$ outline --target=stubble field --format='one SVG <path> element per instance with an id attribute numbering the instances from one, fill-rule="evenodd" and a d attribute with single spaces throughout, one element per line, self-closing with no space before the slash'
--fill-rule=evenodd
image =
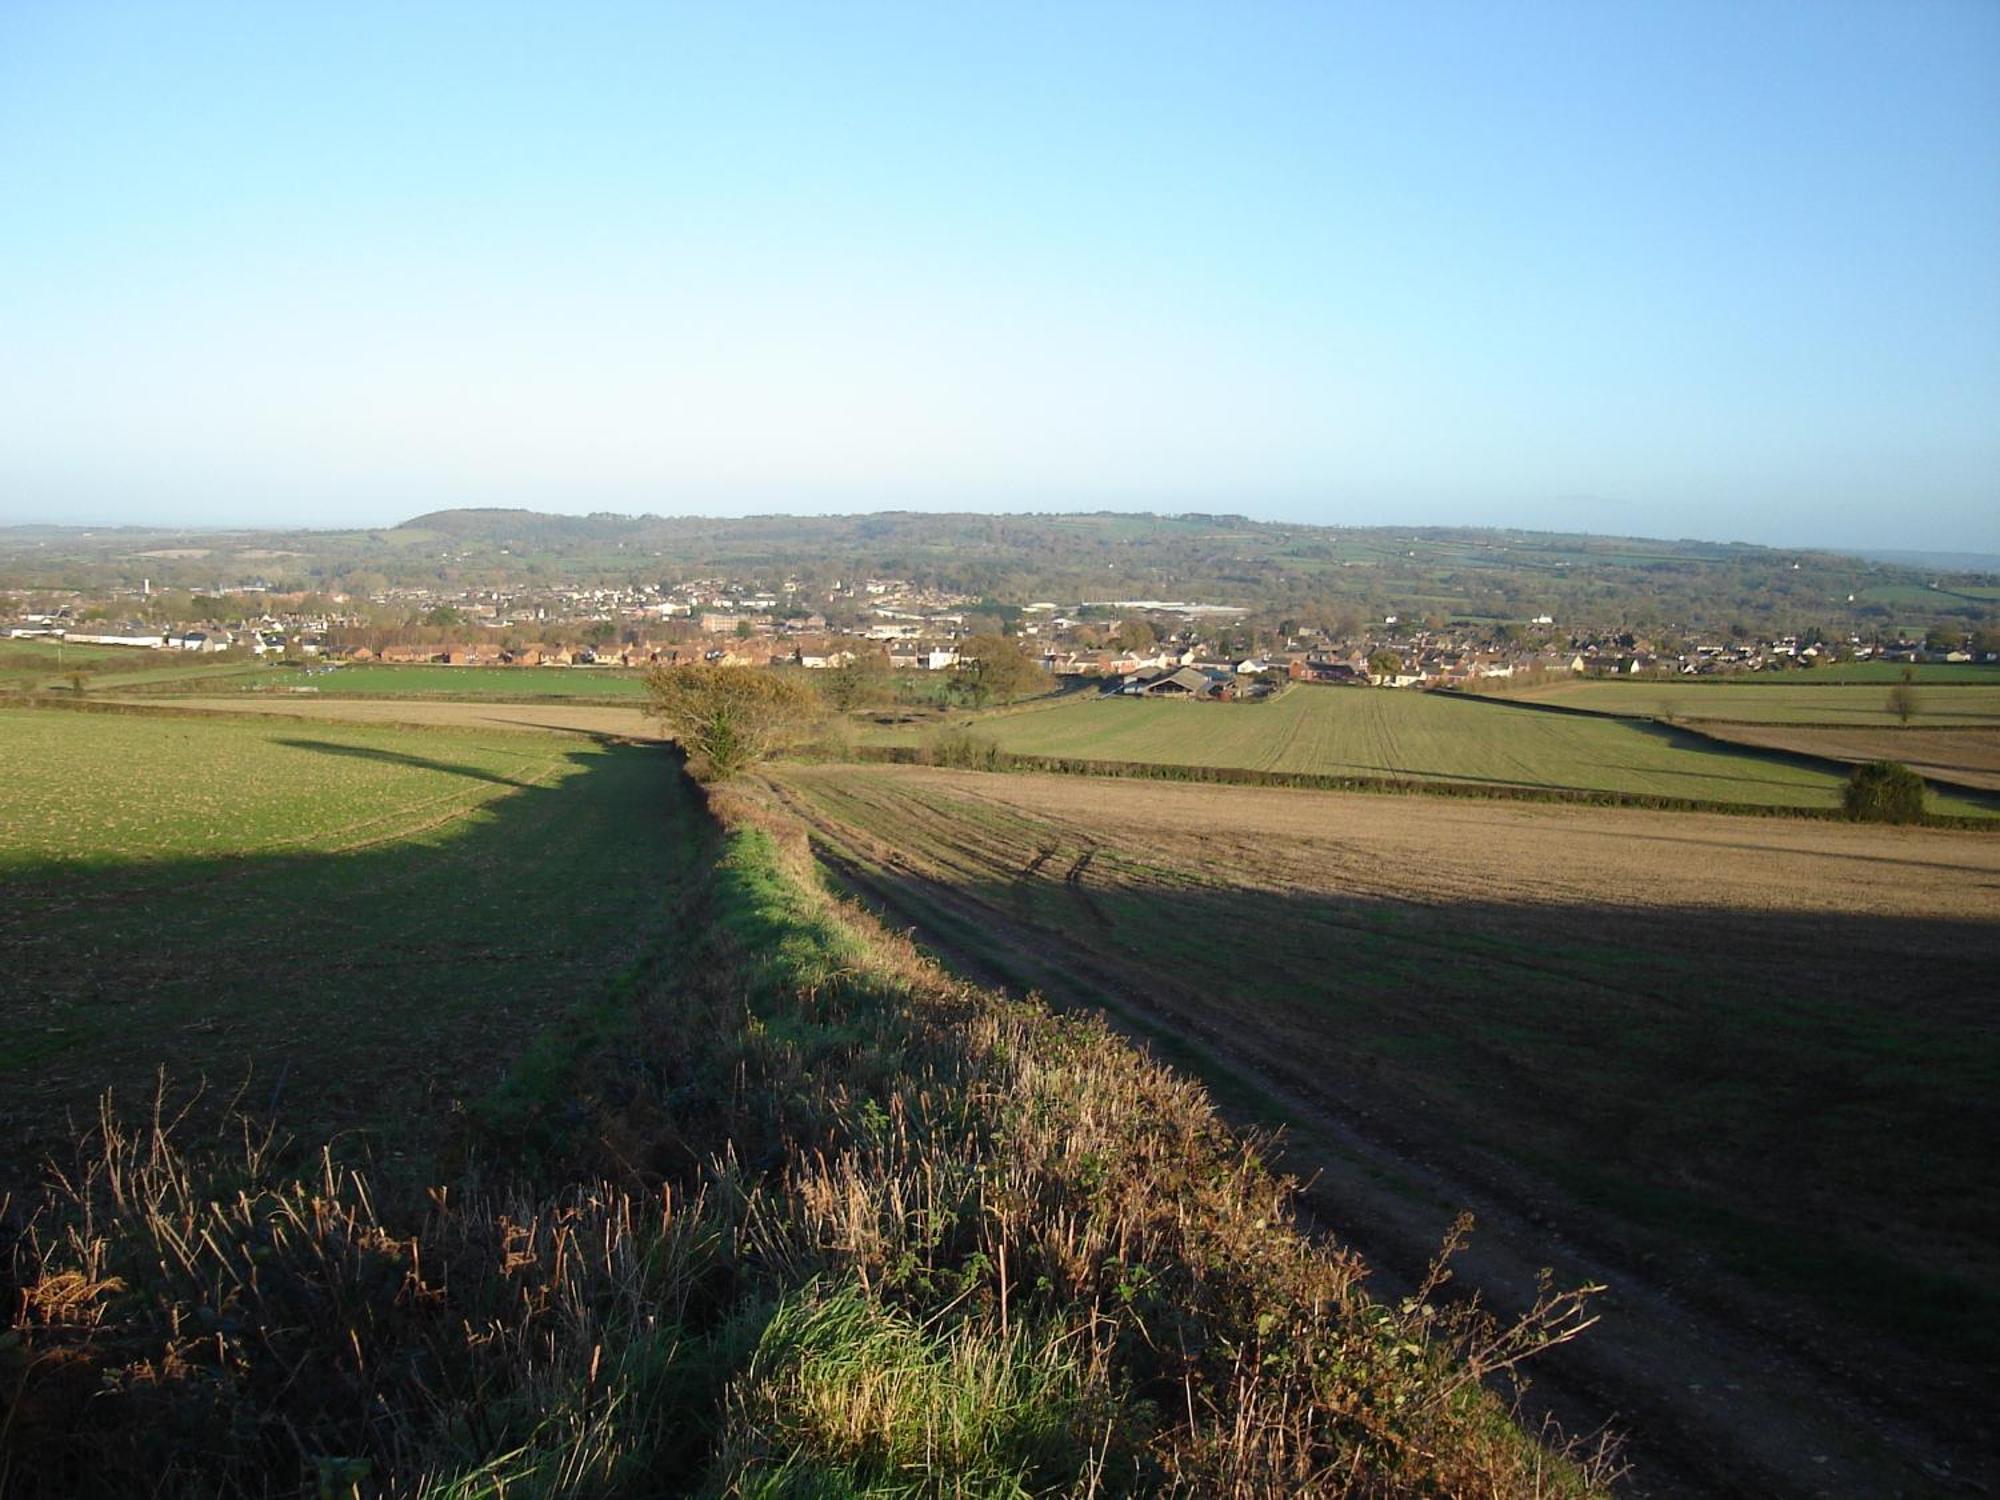
<path id="1" fill-rule="evenodd" d="M 1107 1004 L 1188 1055 L 1248 1105 L 1285 1096 L 1391 1136 L 1406 1155 L 1435 1163 L 1685 1289 L 1727 1279 L 1824 1351 L 1875 1346 L 1974 1365 L 2000 1351 L 2000 1204 L 1979 1188 L 2000 1132 L 2000 1037 L 1991 975 L 2000 971 L 2000 842 L 1980 832 L 1883 830 L 1813 822 L 871 767 L 793 767 L 780 780 L 843 879 L 964 961 L 1081 1004 Z"/>

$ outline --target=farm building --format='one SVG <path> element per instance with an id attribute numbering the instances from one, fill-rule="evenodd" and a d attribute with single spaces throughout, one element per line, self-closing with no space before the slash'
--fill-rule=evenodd
<path id="1" fill-rule="evenodd" d="M 1127 695 L 1188 701 L 1225 699 L 1235 695 L 1233 679 L 1227 675 L 1207 673 L 1191 667 L 1181 667 L 1154 674 L 1139 674 L 1129 678 L 1121 685 L 1119 692 Z"/>

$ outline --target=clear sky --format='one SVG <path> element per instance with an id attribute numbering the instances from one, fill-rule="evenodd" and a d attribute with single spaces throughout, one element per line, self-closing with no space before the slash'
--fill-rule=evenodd
<path id="1" fill-rule="evenodd" d="M 1474 523 L 1766 541 L 2000 551 L 2000 4 L 1992 0 L 1279 4 L 874 4 L 142 3 L 0 0 L 0 520 L 373 525 L 449 504 L 712 513 L 878 509 L 1208 509 L 1325 523 Z"/>

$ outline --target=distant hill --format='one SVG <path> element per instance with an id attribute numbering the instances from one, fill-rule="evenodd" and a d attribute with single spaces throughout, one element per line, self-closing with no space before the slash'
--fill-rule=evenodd
<path id="1" fill-rule="evenodd" d="M 1956 574 L 2000 574 L 2000 553 L 1881 549 L 1838 549 L 1857 556 L 1904 566 Z"/>

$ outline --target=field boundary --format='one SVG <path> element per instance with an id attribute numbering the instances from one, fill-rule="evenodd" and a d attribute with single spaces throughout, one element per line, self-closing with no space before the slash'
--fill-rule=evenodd
<path id="1" fill-rule="evenodd" d="M 625 707 L 646 701 L 644 694 L 602 695 L 576 695 L 552 693 L 519 695 L 471 693 L 370 693 L 355 691 L 341 691 L 255 688 L 236 690 L 246 696 L 280 700 L 295 697 L 305 701 L 428 702 L 480 703 L 537 706 L 553 703 L 575 706 Z M 166 698 L 195 695 L 167 691 L 138 693 L 131 689 L 117 689 L 138 696 L 155 696 Z"/>
<path id="2" fill-rule="evenodd" d="M 1436 779 L 1354 776 L 1323 773 L 1266 771 L 1247 768 L 1026 755 L 993 748 L 980 754 L 976 765 L 954 765 L 960 769 L 1054 774 L 1397 795 L 1413 795 L 1721 814 L 1750 817 L 1787 817 L 1823 821 L 1847 821 L 1841 809 L 1728 802 L 1587 789 L 1497 785 Z M 863 746 L 851 752 L 862 763 L 932 765 L 922 747 Z M 2000 832 L 2000 820 L 1927 812 L 1919 826 L 1981 832 Z M 2000 799 L 1952 784 L 1948 793 L 2000 805 Z M 1842 776 L 1852 769 L 1846 763 L 1803 757 L 1820 769 L 1837 768 Z M 1761 759 L 1759 748 L 1717 740 L 1715 744 Z M 1791 752 L 1770 752 L 1772 758 Z"/>
<path id="3" fill-rule="evenodd" d="M 1710 732 L 1706 725 L 1759 730 L 1962 734 L 1985 729 L 2000 734 L 2000 725 L 1859 725 L 1849 722 L 1801 722 L 1629 714 L 1520 700 L 1490 699 L 1446 689 L 1440 694 L 1466 701 L 1485 701 L 1499 706 L 1581 717 L 1605 719 L 1690 735 L 1711 748 L 1846 777 L 1861 763 L 1806 751 L 1758 745 Z M 2000 797 L 1986 789 L 1925 774 L 1923 779 L 1934 794 L 1974 801 L 2000 809 Z M 1944 814 L 1927 815 L 1926 826 L 1988 826 L 1987 821 Z M 1704 811 L 1757 811 L 1738 804 L 1704 805 Z M 1800 816 L 1842 816 L 1838 811 L 1797 809 Z"/>

